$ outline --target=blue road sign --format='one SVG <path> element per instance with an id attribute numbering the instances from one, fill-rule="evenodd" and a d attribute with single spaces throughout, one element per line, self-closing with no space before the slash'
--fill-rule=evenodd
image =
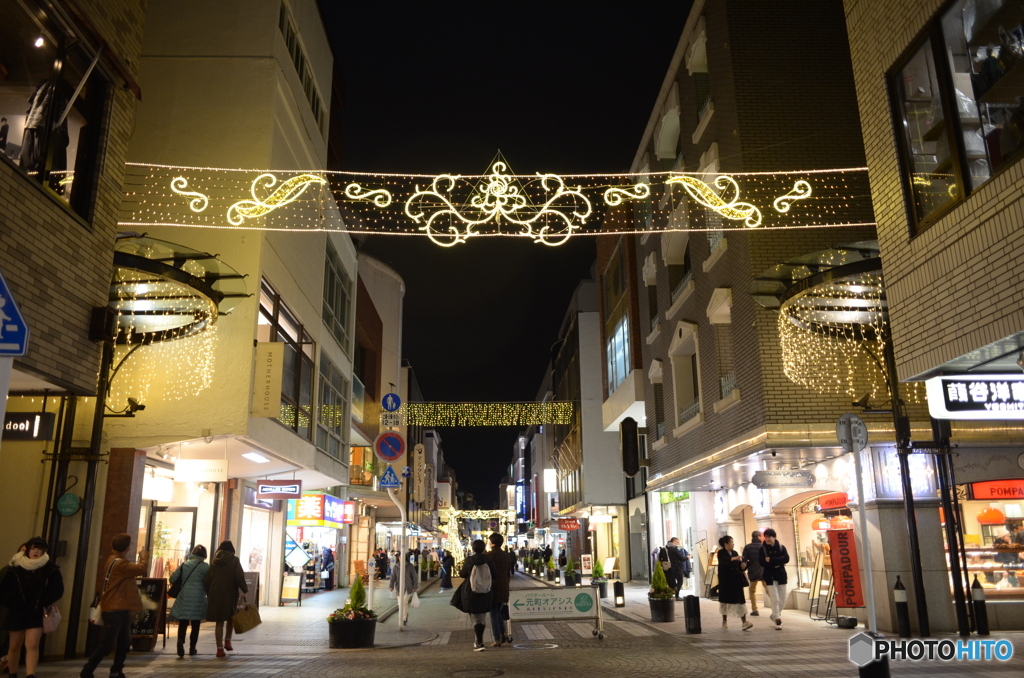
<path id="1" fill-rule="evenodd" d="M 389 393 L 384 395 L 381 401 L 382 407 L 386 412 L 396 412 L 401 406 L 401 399 L 396 393 Z"/>
<path id="2" fill-rule="evenodd" d="M 393 431 L 385 431 L 377 436 L 374 443 L 374 447 L 375 453 L 382 461 L 390 463 L 395 461 L 402 457 L 405 452 L 406 443 L 404 438 L 400 433 Z"/>
<path id="3" fill-rule="evenodd" d="M 0 356 L 21 356 L 26 353 L 29 339 L 29 329 L 8 286 L 0 272 Z"/>
<path id="4" fill-rule="evenodd" d="M 411 477 L 412 473 L 411 467 L 406 465 L 403 469 L 402 474 L 403 477 L 407 478 Z"/>
<path id="5" fill-rule="evenodd" d="M 396 489 L 400 487 L 400 482 L 392 467 L 389 465 L 378 483 L 379 488 L 386 489 Z"/>

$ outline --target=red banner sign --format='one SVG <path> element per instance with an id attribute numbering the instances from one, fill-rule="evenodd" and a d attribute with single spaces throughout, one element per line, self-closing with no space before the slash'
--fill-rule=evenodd
<path id="1" fill-rule="evenodd" d="M 837 607 L 848 608 L 856 608 L 865 607 L 864 598 L 861 583 L 861 577 L 853 529 L 841 529 L 839 530 L 830 530 L 826 533 L 830 547 L 830 551 L 833 579 L 835 583 L 835 603 Z"/>
<path id="2" fill-rule="evenodd" d="M 1008 479 L 1006 480 L 978 482 L 972 484 L 972 492 L 975 500 L 1024 500 L 1024 479 Z"/>
<path id="3" fill-rule="evenodd" d="M 845 509 L 849 500 L 848 495 L 844 492 L 836 492 L 818 497 L 819 508 L 823 511 Z"/>
<path id="4" fill-rule="evenodd" d="M 574 518 L 564 519 L 558 519 L 558 529 L 565 531 L 573 531 L 578 530 L 580 525 L 578 520 Z"/>

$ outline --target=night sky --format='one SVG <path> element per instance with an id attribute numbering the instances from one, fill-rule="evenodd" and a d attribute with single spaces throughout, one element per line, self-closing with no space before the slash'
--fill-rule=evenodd
<path id="1" fill-rule="evenodd" d="M 357 3 L 320 1 L 345 87 L 343 169 L 357 171 L 483 174 L 499 148 L 517 174 L 619 172 L 629 169 L 692 3 Z M 396 268 L 406 282 L 403 354 L 411 363 L 427 401 L 529 401 L 536 395 L 573 290 L 590 272 L 594 257 L 594 238 L 583 236 L 554 248 L 515 238 L 482 238 L 451 248 L 440 248 L 425 238 L 370 236 L 362 250 Z M 456 470 L 459 486 L 485 507 L 497 506 L 498 488 L 510 460 L 517 429 L 497 428 L 440 429 L 446 459 Z"/>

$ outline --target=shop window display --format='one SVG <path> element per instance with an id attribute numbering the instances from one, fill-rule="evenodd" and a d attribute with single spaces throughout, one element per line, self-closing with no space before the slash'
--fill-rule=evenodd
<path id="1" fill-rule="evenodd" d="M 958 0 L 950 4 L 929 29 L 926 40 L 893 71 L 892 83 L 907 184 L 918 232 L 990 178 L 996 172 L 1018 158 L 1024 146 L 1024 30 L 1024 5 L 1015 0 Z"/>
<path id="2" fill-rule="evenodd" d="M 795 553 L 797 581 L 799 588 L 807 588 L 814 579 L 814 569 L 820 555 L 825 555 L 822 586 L 827 588 L 831 570 L 828 561 L 829 549 L 827 531 L 835 529 L 853 529 L 852 512 L 846 508 L 847 496 L 843 493 L 830 493 L 810 498 L 793 508 L 793 514 L 796 542 L 793 552 Z"/>
<path id="3" fill-rule="evenodd" d="M 1006 479 L 958 486 L 959 505 L 967 562 L 968 578 L 972 583 L 976 575 L 990 600 L 1024 600 L 1024 479 Z"/>
<path id="4" fill-rule="evenodd" d="M 103 106 L 107 96 L 107 83 L 95 68 L 89 71 L 94 59 L 81 42 L 71 39 L 55 26 L 30 16 L 19 3 L 3 3 L 0 7 L 0 155 L 71 206 L 79 215 L 89 219 L 91 208 L 90 195 L 95 174 Z"/>

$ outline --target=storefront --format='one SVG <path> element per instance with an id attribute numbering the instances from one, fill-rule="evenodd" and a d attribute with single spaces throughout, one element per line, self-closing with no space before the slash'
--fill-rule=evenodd
<path id="1" fill-rule="evenodd" d="M 276 581 L 273 570 L 282 552 L 281 524 L 282 500 L 258 499 L 255 487 L 244 487 L 242 524 L 237 554 L 248 578 L 256 583 L 258 590 L 257 594 L 260 605 L 267 605 L 271 603 L 269 582 Z"/>
<path id="2" fill-rule="evenodd" d="M 175 470 L 148 462 L 144 472 L 139 528 L 139 544 L 151 553 L 148 577 L 168 578 L 187 558 L 197 543 L 206 546 L 210 556 L 216 549 L 216 517 L 220 502 L 218 484 L 213 482 L 175 481 Z M 185 474 L 179 473 L 178 478 L 186 478 Z"/>
<path id="3" fill-rule="evenodd" d="M 986 590 L 986 599 L 994 601 L 1024 601 L 1024 478 L 1009 478 L 965 484 L 957 487 L 963 526 L 968 577 L 972 582 L 975 576 Z"/>
<path id="4" fill-rule="evenodd" d="M 338 564 L 347 560 L 346 537 L 342 532 L 344 527 L 353 523 L 355 516 L 355 502 L 342 500 L 328 494 L 316 492 L 304 492 L 300 499 L 288 499 L 286 524 L 287 532 L 285 560 L 289 573 L 300 575 L 301 593 L 308 594 L 333 589 L 336 583 Z"/>

